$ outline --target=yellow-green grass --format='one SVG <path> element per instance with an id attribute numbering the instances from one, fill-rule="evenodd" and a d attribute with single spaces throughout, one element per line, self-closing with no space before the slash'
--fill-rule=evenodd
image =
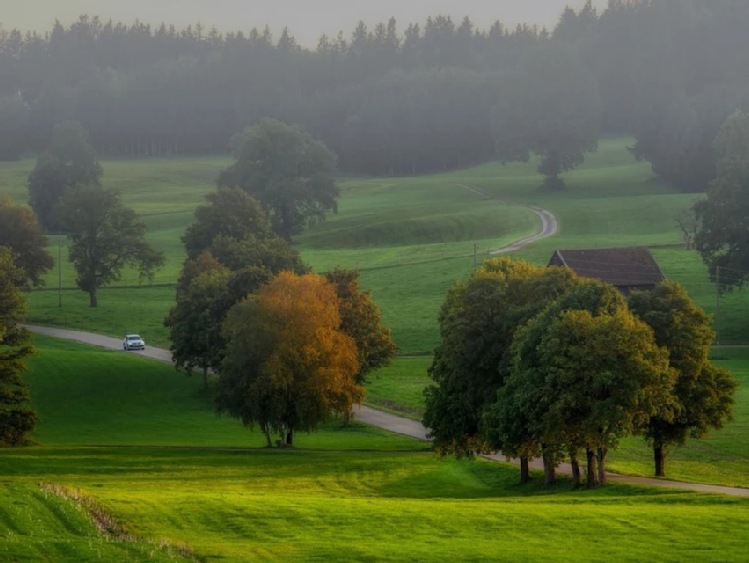
<path id="1" fill-rule="evenodd" d="M 113 541 L 99 532 L 84 512 L 75 503 L 43 490 L 39 486 L 28 481 L 23 483 L 16 479 L 9 479 L 7 473 L 0 480 L 0 495 L 4 501 L 0 505 L 0 561 L 76 561 L 173 561 L 180 558 L 156 544 L 141 540 L 131 541 Z M 5 462 L 14 463 L 4 453 L 0 452 Z"/>
<path id="2" fill-rule="evenodd" d="M 489 462 L 440 461 L 429 454 L 373 452 L 267 451 L 231 452 L 129 448 L 46 448 L 1 452 L 0 482 L 21 500 L 36 495 L 35 484 L 41 481 L 75 487 L 93 497 L 131 532 L 146 540 L 164 539 L 191 548 L 200 559 L 248 560 L 499 560 L 644 560 L 656 553 L 664 561 L 699 560 L 722 561 L 744 559 L 749 525 L 749 500 L 617 485 L 596 491 L 572 491 L 566 481 L 553 490 L 543 490 L 538 483 L 519 488 L 516 468 Z M 59 545 L 71 534 L 61 525 L 52 530 L 45 513 L 31 533 L 44 534 Z M 37 557 L 53 558 L 44 545 L 34 545 Z M 30 549 L 22 541 L 6 546 L 13 559 L 14 549 Z M 0 519 L 0 539 L 7 535 L 5 518 Z"/>
<path id="3" fill-rule="evenodd" d="M 300 448 L 267 450 L 235 421 L 214 418 L 197 379 L 188 379 L 159 364 L 132 355 L 40 338 L 32 367 L 32 389 L 41 420 L 36 447 L 0 450 L 0 519 L 0 556 L 5 560 L 163 560 L 175 555 L 155 547 L 162 542 L 190 549 L 198 559 L 253 560 L 549 560 L 609 559 L 638 561 L 658 553 L 661 560 L 740 560 L 745 554 L 745 538 L 749 530 L 749 500 L 685 492 L 618 485 L 595 491 L 574 491 L 565 479 L 556 488 L 543 489 L 539 475 L 530 486 L 517 486 L 517 468 L 499 463 L 435 458 L 420 443 L 371 430 L 331 428 L 300 438 Z M 102 539 L 73 503 L 44 493 L 39 484 L 50 484 L 77 490 L 93 500 L 139 541 L 132 543 Z"/>

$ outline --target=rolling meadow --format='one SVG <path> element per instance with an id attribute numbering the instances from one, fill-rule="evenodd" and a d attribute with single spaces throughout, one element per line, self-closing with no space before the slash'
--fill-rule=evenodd
<path id="1" fill-rule="evenodd" d="M 294 450 L 265 450 L 262 435 L 214 412 L 210 393 L 200 379 L 137 356 L 39 337 L 29 377 L 40 419 L 33 447 L 0 450 L 0 487 L 7 502 L 0 505 L 0 559 L 9 560 L 359 560 L 516 560 L 643 559 L 724 561 L 745 559 L 749 532 L 749 499 L 616 484 L 592 491 L 575 491 L 564 477 L 555 489 L 518 485 L 516 467 L 482 460 L 462 461 L 434 457 L 426 444 L 355 423 L 345 426 L 333 422 L 314 434 L 300 435 Z M 627 151 L 630 139 L 607 139 L 582 167 L 566 175 L 566 192 L 539 191 L 535 163 L 504 165 L 493 163 L 439 175 L 396 178 L 341 178 L 339 212 L 307 230 L 296 242 L 304 260 L 321 273 L 337 266 L 359 269 L 363 286 L 371 290 L 400 349 L 392 365 L 370 376 L 367 402 L 373 407 L 420 419 L 431 351 L 439 339 L 437 316 L 446 291 L 494 250 L 538 231 L 538 219 L 527 206 L 548 208 L 559 219 L 560 232 L 512 255 L 542 265 L 556 249 L 640 245 L 650 247 L 666 276 L 683 284 L 697 303 L 716 316 L 721 345 L 747 345 L 745 320 L 749 312 L 746 293 L 739 290 L 718 297 L 697 252 L 684 250 L 674 215 L 692 205 L 697 196 L 674 192 L 655 178 L 648 164 L 635 161 Z M 62 237 L 50 235 L 50 251 L 64 260 L 47 277 L 46 287 L 29 293 L 31 322 L 117 335 L 140 331 L 149 345 L 169 347 L 163 320 L 172 304 L 183 255 L 180 236 L 228 158 L 202 158 L 103 160 L 103 185 L 116 188 L 149 226 L 149 240 L 167 255 L 167 264 L 150 283 L 139 285 L 133 272 L 100 293 L 99 309 L 89 310 L 87 296 L 77 289 Z M 740 382 L 734 420 L 724 429 L 669 453 L 667 475 L 678 480 L 749 487 L 749 349 L 722 346 L 713 350 L 714 361 L 732 371 Z M 641 439 L 631 438 L 612 454 L 610 469 L 637 475 L 651 475 L 651 453 Z M 34 162 L 0 163 L 0 193 L 25 203 L 25 179 Z M 102 525 L 97 513 L 111 517 L 111 525 Z"/>

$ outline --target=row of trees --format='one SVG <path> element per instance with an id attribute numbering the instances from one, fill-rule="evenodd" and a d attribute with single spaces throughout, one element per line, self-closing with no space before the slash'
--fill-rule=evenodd
<path id="1" fill-rule="evenodd" d="M 224 34 L 197 26 L 179 30 L 166 25 L 154 29 L 139 22 L 127 25 L 84 16 L 67 28 L 57 23 L 47 35 L 0 30 L 0 126 L 6 133 L 0 141 L 0 154 L 7 159 L 43 147 L 54 125 L 70 118 L 84 123 L 100 153 L 138 155 L 223 152 L 233 133 L 268 116 L 300 124 L 339 155 L 343 170 L 378 174 L 415 173 L 465 165 L 493 158 L 497 147 L 502 160 L 540 152 L 544 159 L 542 169 L 554 186 L 557 173 L 580 161 L 582 151 L 592 148 L 599 133 L 636 135 L 635 155 L 651 161 L 656 172 L 682 190 L 702 191 L 714 176 L 715 159 L 710 145 L 725 117 L 744 104 L 749 85 L 745 54 L 749 35 L 749 7 L 741 0 L 706 2 L 698 0 L 612 0 L 601 14 L 589 3 L 577 12 L 566 8 L 553 31 L 524 26 L 509 30 L 499 22 L 483 31 L 467 19 L 457 23 L 442 15 L 402 27 L 393 19 L 369 29 L 361 23 L 349 36 L 321 37 L 316 50 L 301 49 L 287 30 L 275 39 L 267 29 Z M 527 118 L 510 122 L 513 114 Z"/>
<path id="2" fill-rule="evenodd" d="M 498 451 L 521 460 L 521 479 L 528 480 L 528 459 L 542 456 L 547 484 L 556 480 L 556 467 L 564 457 L 571 460 L 575 484 L 581 483 L 580 456 L 585 453 L 588 486 L 605 482 L 606 454 L 624 435 L 642 434 L 653 448 L 657 475 L 664 475 L 666 449 L 719 427 L 730 417 L 736 383 L 728 372 L 715 367 L 707 359 L 713 337 L 708 316 L 691 301 L 679 284 L 664 282 L 651 292 L 633 293 L 628 301 L 611 285 L 578 277 L 567 269 L 538 267 L 506 258 L 487 261 L 469 280 L 457 283 L 449 292 L 440 314 L 441 341 L 429 372 L 435 384 L 427 388 L 424 424 L 430 428 L 434 445 L 440 453 L 467 456 Z"/>

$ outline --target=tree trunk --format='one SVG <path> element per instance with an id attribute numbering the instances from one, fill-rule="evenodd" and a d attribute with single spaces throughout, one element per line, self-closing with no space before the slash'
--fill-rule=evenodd
<path id="1" fill-rule="evenodd" d="M 286 432 L 286 445 L 287 447 L 291 447 L 293 446 L 293 442 L 294 432 L 293 428 L 289 427 Z"/>
<path id="2" fill-rule="evenodd" d="M 653 450 L 655 466 L 655 477 L 665 477 L 665 449 L 662 444 L 659 443 L 654 445 Z"/>
<path id="3" fill-rule="evenodd" d="M 98 301 L 97 290 L 95 289 L 89 291 L 90 304 L 90 308 L 97 308 L 98 304 Z"/>
<path id="4" fill-rule="evenodd" d="M 271 435 L 270 428 L 268 424 L 262 424 L 262 429 L 266 439 L 266 447 L 271 449 L 273 445 Z"/>
<path id="5" fill-rule="evenodd" d="M 598 472 L 598 480 L 600 485 L 606 485 L 607 481 L 606 468 L 606 462 L 607 448 L 598 448 L 597 452 Z"/>
<path id="6" fill-rule="evenodd" d="M 522 456 L 520 459 L 520 484 L 526 484 L 530 481 L 529 470 L 529 458 L 526 456 Z"/>
<path id="7" fill-rule="evenodd" d="M 570 461 L 572 473 L 573 484 L 577 489 L 581 484 L 581 477 L 579 461 L 577 457 L 577 453 L 574 452 L 570 454 Z"/>
<path id="8" fill-rule="evenodd" d="M 557 475 L 556 468 L 552 455 L 548 452 L 547 448 L 542 448 L 542 453 L 544 472 L 544 485 L 549 486 L 556 483 L 557 479 Z"/>
<path id="9" fill-rule="evenodd" d="M 587 488 L 590 489 L 595 488 L 597 484 L 596 479 L 596 460 L 595 453 L 591 448 L 586 448 L 587 468 Z"/>

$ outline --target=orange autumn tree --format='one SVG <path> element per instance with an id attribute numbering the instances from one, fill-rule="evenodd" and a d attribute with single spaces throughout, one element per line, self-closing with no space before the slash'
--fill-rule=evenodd
<path id="1" fill-rule="evenodd" d="M 281 443 L 291 446 L 296 431 L 310 432 L 332 417 L 350 415 L 354 404 L 362 401 L 365 389 L 355 381 L 359 371 L 358 352 L 355 341 L 342 331 L 338 300 L 335 289 L 325 278 L 315 274 L 296 275 L 290 272 L 282 272 L 260 290 L 231 309 L 224 324 L 224 331 L 228 344 L 219 384 L 218 409 L 240 419 L 247 426 L 259 425 L 265 435 L 268 447 L 272 445 L 271 434 L 277 431 L 281 436 Z"/>

